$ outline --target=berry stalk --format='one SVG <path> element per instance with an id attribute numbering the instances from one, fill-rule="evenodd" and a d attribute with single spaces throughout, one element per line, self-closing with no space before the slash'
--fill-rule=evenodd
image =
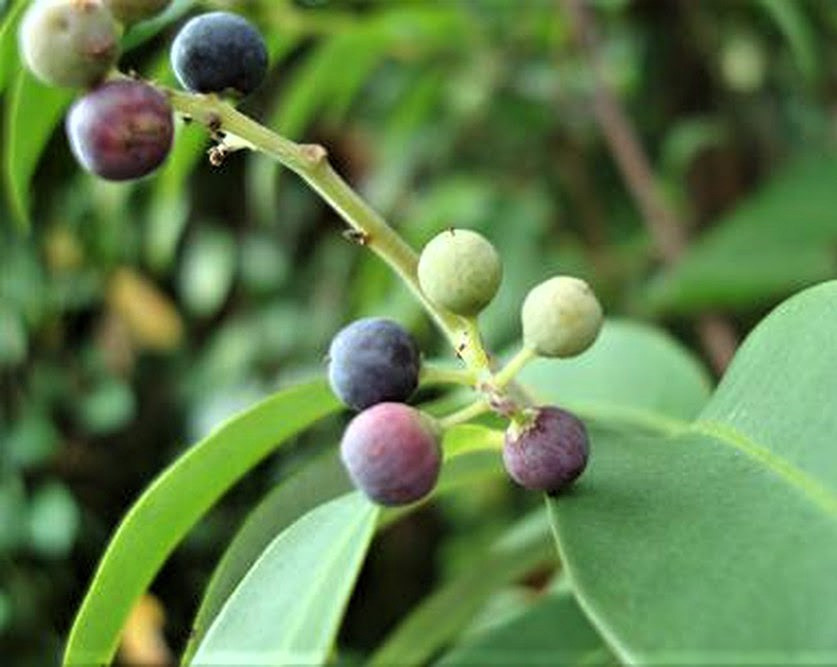
<path id="1" fill-rule="evenodd" d="M 350 227 L 358 243 L 367 247 L 380 257 L 396 272 L 416 296 L 469 368 L 478 375 L 489 371 L 487 358 L 478 340 L 474 341 L 470 324 L 466 319 L 438 307 L 427 299 L 419 285 L 417 276 L 418 258 L 415 252 L 401 237 L 329 164 L 326 150 L 318 145 L 298 144 L 270 130 L 213 95 L 197 94 L 165 89 L 173 108 L 182 114 L 204 125 L 215 134 L 232 135 L 258 151 L 270 156 L 303 178 L 341 217 Z"/>

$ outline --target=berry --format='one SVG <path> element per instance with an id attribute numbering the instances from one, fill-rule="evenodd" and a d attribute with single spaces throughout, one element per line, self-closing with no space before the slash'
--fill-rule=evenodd
<path id="1" fill-rule="evenodd" d="M 579 354 L 591 346 L 599 334 L 603 320 L 602 309 L 592 290 L 584 281 L 572 277 L 558 276 L 541 283 L 531 290 L 524 301 L 521 312 L 524 344 L 543 357 L 570 357 Z"/>
<path id="2" fill-rule="evenodd" d="M 435 304 L 460 315 L 471 317 L 479 313 L 493 298 L 500 284 L 502 276 L 502 265 L 498 254 L 492 244 L 480 234 L 469 230 L 451 229 L 436 236 L 425 246 L 421 254 L 418 267 L 418 277 L 421 288 L 428 298 Z"/>
<path id="3" fill-rule="evenodd" d="M 27 66 L 39 79 L 48 84 L 67 87 L 84 87 L 92 85 L 100 81 L 116 61 L 118 54 L 119 28 L 110 11 L 97 0 L 36 0 L 27 10 L 22 20 L 19 32 L 20 51 Z"/>
<path id="4" fill-rule="evenodd" d="M 438 432 L 432 419 L 412 407 L 399 403 L 380 403 L 360 413 L 350 422 L 341 441 L 341 458 L 354 484 L 373 500 L 383 505 L 391 506 L 412 503 L 427 495 L 435 486 L 441 466 L 441 453 Z"/>
<path id="5" fill-rule="evenodd" d="M 172 109 L 166 97 L 150 85 L 137 81 L 120 80 L 107 83 L 85 95 L 74 103 L 66 117 L 66 129 L 73 154 L 84 168 L 108 180 L 124 180 L 138 178 L 151 172 L 163 162 L 170 151 L 173 135 Z"/>
<path id="6" fill-rule="evenodd" d="M 186 23 L 175 38 L 171 51 L 172 66 L 179 81 L 187 90 L 205 93 L 220 93 L 231 91 L 240 96 L 246 96 L 258 87 L 266 74 L 268 59 L 266 46 L 259 32 L 249 21 L 235 14 L 218 11 L 197 16 Z"/>
<path id="7" fill-rule="evenodd" d="M 356 321 L 343 328 L 332 340 L 329 351 L 329 380 L 334 393 L 349 407 L 360 410 L 385 401 L 406 401 L 417 387 L 421 362 L 419 349 L 411 335 L 395 322 L 382 318 L 365 318 Z"/>
<path id="8" fill-rule="evenodd" d="M 589 448 L 587 432 L 582 422 L 575 415 L 556 407 L 542 407 L 534 410 L 530 421 L 522 427 L 511 426 L 506 432 L 503 453 L 503 459 L 506 470 L 517 483 L 529 489 L 545 491 L 554 494 L 569 486 L 583 471 L 588 460 Z"/>
<path id="9" fill-rule="evenodd" d="M 125 24 L 129 24 L 146 19 L 160 12 L 169 4 L 171 0 L 104 0 L 104 4 L 109 8 L 115 18 Z"/>

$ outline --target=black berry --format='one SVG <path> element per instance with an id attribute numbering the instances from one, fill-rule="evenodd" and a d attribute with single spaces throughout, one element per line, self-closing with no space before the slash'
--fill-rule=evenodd
<path id="1" fill-rule="evenodd" d="M 258 87 L 266 74 L 268 59 L 266 46 L 258 30 L 244 18 L 235 14 L 220 11 L 200 15 L 187 22 L 175 38 L 171 51 L 171 62 L 176 75 L 181 84 L 190 91 L 206 93 L 220 93 L 231 91 L 240 96 L 246 96 Z"/>
<path id="2" fill-rule="evenodd" d="M 342 329 L 333 339 L 329 351 L 329 381 L 334 392 L 347 406 L 359 410 L 386 401 L 406 401 L 417 387 L 421 362 L 419 349 L 411 335 L 395 322 L 384 318 L 365 318 L 354 322 Z"/>
<path id="3" fill-rule="evenodd" d="M 151 172 L 163 162 L 170 151 L 173 135 L 172 109 L 166 97 L 150 85 L 137 81 L 122 80 L 107 83 L 83 96 L 71 107 L 66 120 L 66 129 L 73 153 L 84 168 L 108 180 L 125 180 L 138 178 Z"/>
<path id="4" fill-rule="evenodd" d="M 570 485 L 584 471 L 589 453 L 588 437 L 584 425 L 575 415 L 556 407 L 541 407 L 534 410 L 530 421 L 521 427 L 512 426 L 507 430 L 503 452 L 503 459 L 507 471 L 514 480 L 526 488 L 556 493 Z"/>
<path id="5" fill-rule="evenodd" d="M 412 503 L 427 495 L 434 487 L 438 478 L 442 459 L 437 431 L 431 419 L 415 409 L 400 403 L 381 403 L 362 412 L 351 421 L 344 434 L 341 443 L 341 457 L 355 485 L 373 500 L 383 505 L 391 506 Z"/>

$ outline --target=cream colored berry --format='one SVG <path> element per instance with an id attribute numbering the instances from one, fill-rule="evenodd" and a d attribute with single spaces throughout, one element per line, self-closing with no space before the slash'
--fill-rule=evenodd
<path id="1" fill-rule="evenodd" d="M 457 314 L 469 317 L 477 315 L 494 297 L 500 284 L 502 276 L 502 265 L 498 254 L 492 244 L 483 236 L 473 231 L 462 229 L 450 229 L 439 234 L 426 245 L 421 254 L 418 267 L 418 278 L 422 290 L 433 303 Z"/>
<path id="2" fill-rule="evenodd" d="M 579 354 L 591 346 L 598 336 L 603 320 L 602 309 L 594 293 L 587 283 L 577 278 L 565 276 L 556 276 L 538 285 L 529 292 L 523 304 L 521 312 L 524 344 L 543 357 L 570 357 Z"/>
<path id="3" fill-rule="evenodd" d="M 51 85 L 69 87 L 84 87 L 93 85 L 102 80 L 116 61 L 118 55 L 119 27 L 109 10 L 97 0 L 36 0 L 27 9 L 20 26 L 19 39 L 22 57 L 28 68 L 42 81 Z"/>

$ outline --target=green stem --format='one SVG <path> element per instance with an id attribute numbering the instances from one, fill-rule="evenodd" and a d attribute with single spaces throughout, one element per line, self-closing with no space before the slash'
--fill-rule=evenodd
<path id="1" fill-rule="evenodd" d="M 490 410 L 488 402 L 483 399 L 477 401 L 447 416 L 438 420 L 440 427 L 444 430 L 446 430 L 460 424 L 465 423 L 478 416 Z"/>
<path id="2" fill-rule="evenodd" d="M 458 384 L 473 387 L 476 381 L 476 378 L 473 372 L 469 370 L 446 368 L 423 364 L 420 379 L 422 385 L 449 384 Z"/>
<path id="3" fill-rule="evenodd" d="M 536 357 L 536 353 L 529 347 L 523 346 L 519 352 L 515 354 L 499 372 L 494 377 L 494 384 L 496 388 L 501 389 L 507 386 L 529 361 Z"/>
<path id="4" fill-rule="evenodd" d="M 213 95 L 201 95 L 165 89 L 175 110 L 217 132 L 233 135 L 255 149 L 273 158 L 302 177 L 343 219 L 357 235 L 356 239 L 359 244 L 366 246 L 384 260 L 402 279 L 417 297 L 454 347 L 458 345 L 464 325 L 462 318 L 438 308 L 428 300 L 419 287 L 416 271 L 418 258 L 412 248 L 336 173 L 328 162 L 326 150 L 322 146 L 298 144 L 273 132 Z M 470 356 L 462 355 L 469 367 L 474 361 Z"/>

